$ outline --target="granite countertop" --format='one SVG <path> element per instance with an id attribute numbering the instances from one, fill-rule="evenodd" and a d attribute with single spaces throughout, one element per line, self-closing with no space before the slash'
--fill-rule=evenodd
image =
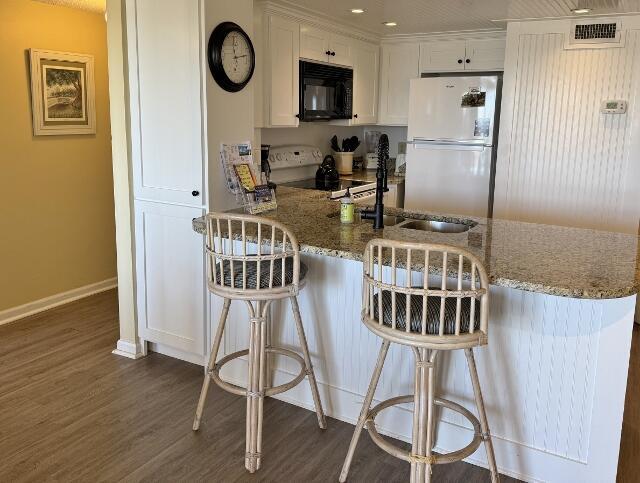
<path id="1" fill-rule="evenodd" d="M 576 298 L 595 299 L 619 298 L 633 295 L 638 291 L 639 281 L 637 262 L 638 237 L 626 234 L 495 219 L 464 217 L 465 220 L 478 222 L 468 233 L 449 234 L 402 229 L 397 227 L 386 227 L 382 230 L 373 230 L 371 221 L 357 222 L 351 225 L 340 224 L 338 202 L 329 200 L 325 193 L 280 186 L 277 191 L 278 209 L 262 215 L 283 223 L 291 229 L 299 240 L 301 252 L 361 261 L 366 243 L 373 238 L 380 238 L 450 244 L 468 249 L 483 261 L 488 270 L 491 284 L 546 294 Z M 445 221 L 460 216 L 409 212 L 393 208 L 385 209 L 385 213 L 418 218 L 435 218 Z M 194 219 L 194 231 L 205 233 L 204 219 Z"/>

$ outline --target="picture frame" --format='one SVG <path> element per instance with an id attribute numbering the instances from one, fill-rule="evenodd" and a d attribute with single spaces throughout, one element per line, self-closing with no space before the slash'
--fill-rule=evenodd
<path id="1" fill-rule="evenodd" d="M 31 89 L 33 124 L 33 132 L 34 136 L 50 135 L 96 134 L 95 105 L 94 62 L 93 55 L 35 49 L 30 49 Z"/>

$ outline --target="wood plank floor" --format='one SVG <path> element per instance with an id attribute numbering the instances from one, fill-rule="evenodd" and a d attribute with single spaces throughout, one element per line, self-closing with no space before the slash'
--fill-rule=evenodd
<path id="1" fill-rule="evenodd" d="M 244 470 L 245 403 L 243 398 L 227 394 L 212 385 L 200 432 L 192 433 L 191 424 L 202 380 L 202 368 L 157 354 L 135 361 L 112 355 L 118 336 L 116 292 L 110 291 L 75 302 L 0 328 L 0 482 L 43 481 L 329 481 L 336 482 L 354 426 L 329 418 L 327 431 L 319 430 L 314 413 L 276 400 L 267 399 L 265 405 L 264 440 L 265 453 L 261 469 L 253 476 Z M 638 395 L 640 378 L 640 347 L 637 332 L 634 344 L 619 474 L 619 481 L 637 481 L 640 465 L 634 454 L 640 447 L 638 399 L 632 400 L 631 393 Z M 351 468 L 350 481 L 408 481 L 409 466 L 383 452 L 363 433 Z M 433 480 L 448 482 L 471 482 L 490 481 L 486 470 L 464 463 L 436 466 Z"/>

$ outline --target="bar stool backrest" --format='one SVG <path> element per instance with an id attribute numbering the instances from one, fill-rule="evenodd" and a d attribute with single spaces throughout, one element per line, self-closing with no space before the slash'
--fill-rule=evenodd
<path id="1" fill-rule="evenodd" d="M 300 268 L 299 247 L 296 238 L 286 226 L 269 219 L 253 215 L 212 212 L 206 215 L 206 232 L 207 276 L 209 290 L 223 297 L 250 300 L 266 300 L 289 297 L 297 294 L 300 288 Z"/>
<path id="2" fill-rule="evenodd" d="M 409 242 L 381 239 L 374 239 L 367 244 L 364 255 L 363 320 L 368 327 L 382 337 L 402 344 L 425 348 L 453 349 L 487 344 L 489 300 L 489 279 L 485 268 L 481 261 L 467 250 L 447 245 Z"/>

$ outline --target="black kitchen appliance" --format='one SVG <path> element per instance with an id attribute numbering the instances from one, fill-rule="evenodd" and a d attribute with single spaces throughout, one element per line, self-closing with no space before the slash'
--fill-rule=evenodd
<path id="1" fill-rule="evenodd" d="M 275 190 L 276 188 L 276 184 L 270 181 L 271 171 L 271 167 L 269 161 L 269 155 L 270 145 L 262 144 L 261 147 L 261 171 L 264 175 L 266 181 L 269 187 Z"/>
<path id="2" fill-rule="evenodd" d="M 333 156 L 327 154 L 316 172 L 316 189 L 327 190 L 333 190 L 338 186 L 340 179 Z"/>
<path id="3" fill-rule="evenodd" d="M 304 61 L 300 61 L 299 66 L 300 91 L 299 106 L 299 119 L 304 122 L 323 121 L 338 119 L 352 119 L 353 85 L 353 69 Z"/>

